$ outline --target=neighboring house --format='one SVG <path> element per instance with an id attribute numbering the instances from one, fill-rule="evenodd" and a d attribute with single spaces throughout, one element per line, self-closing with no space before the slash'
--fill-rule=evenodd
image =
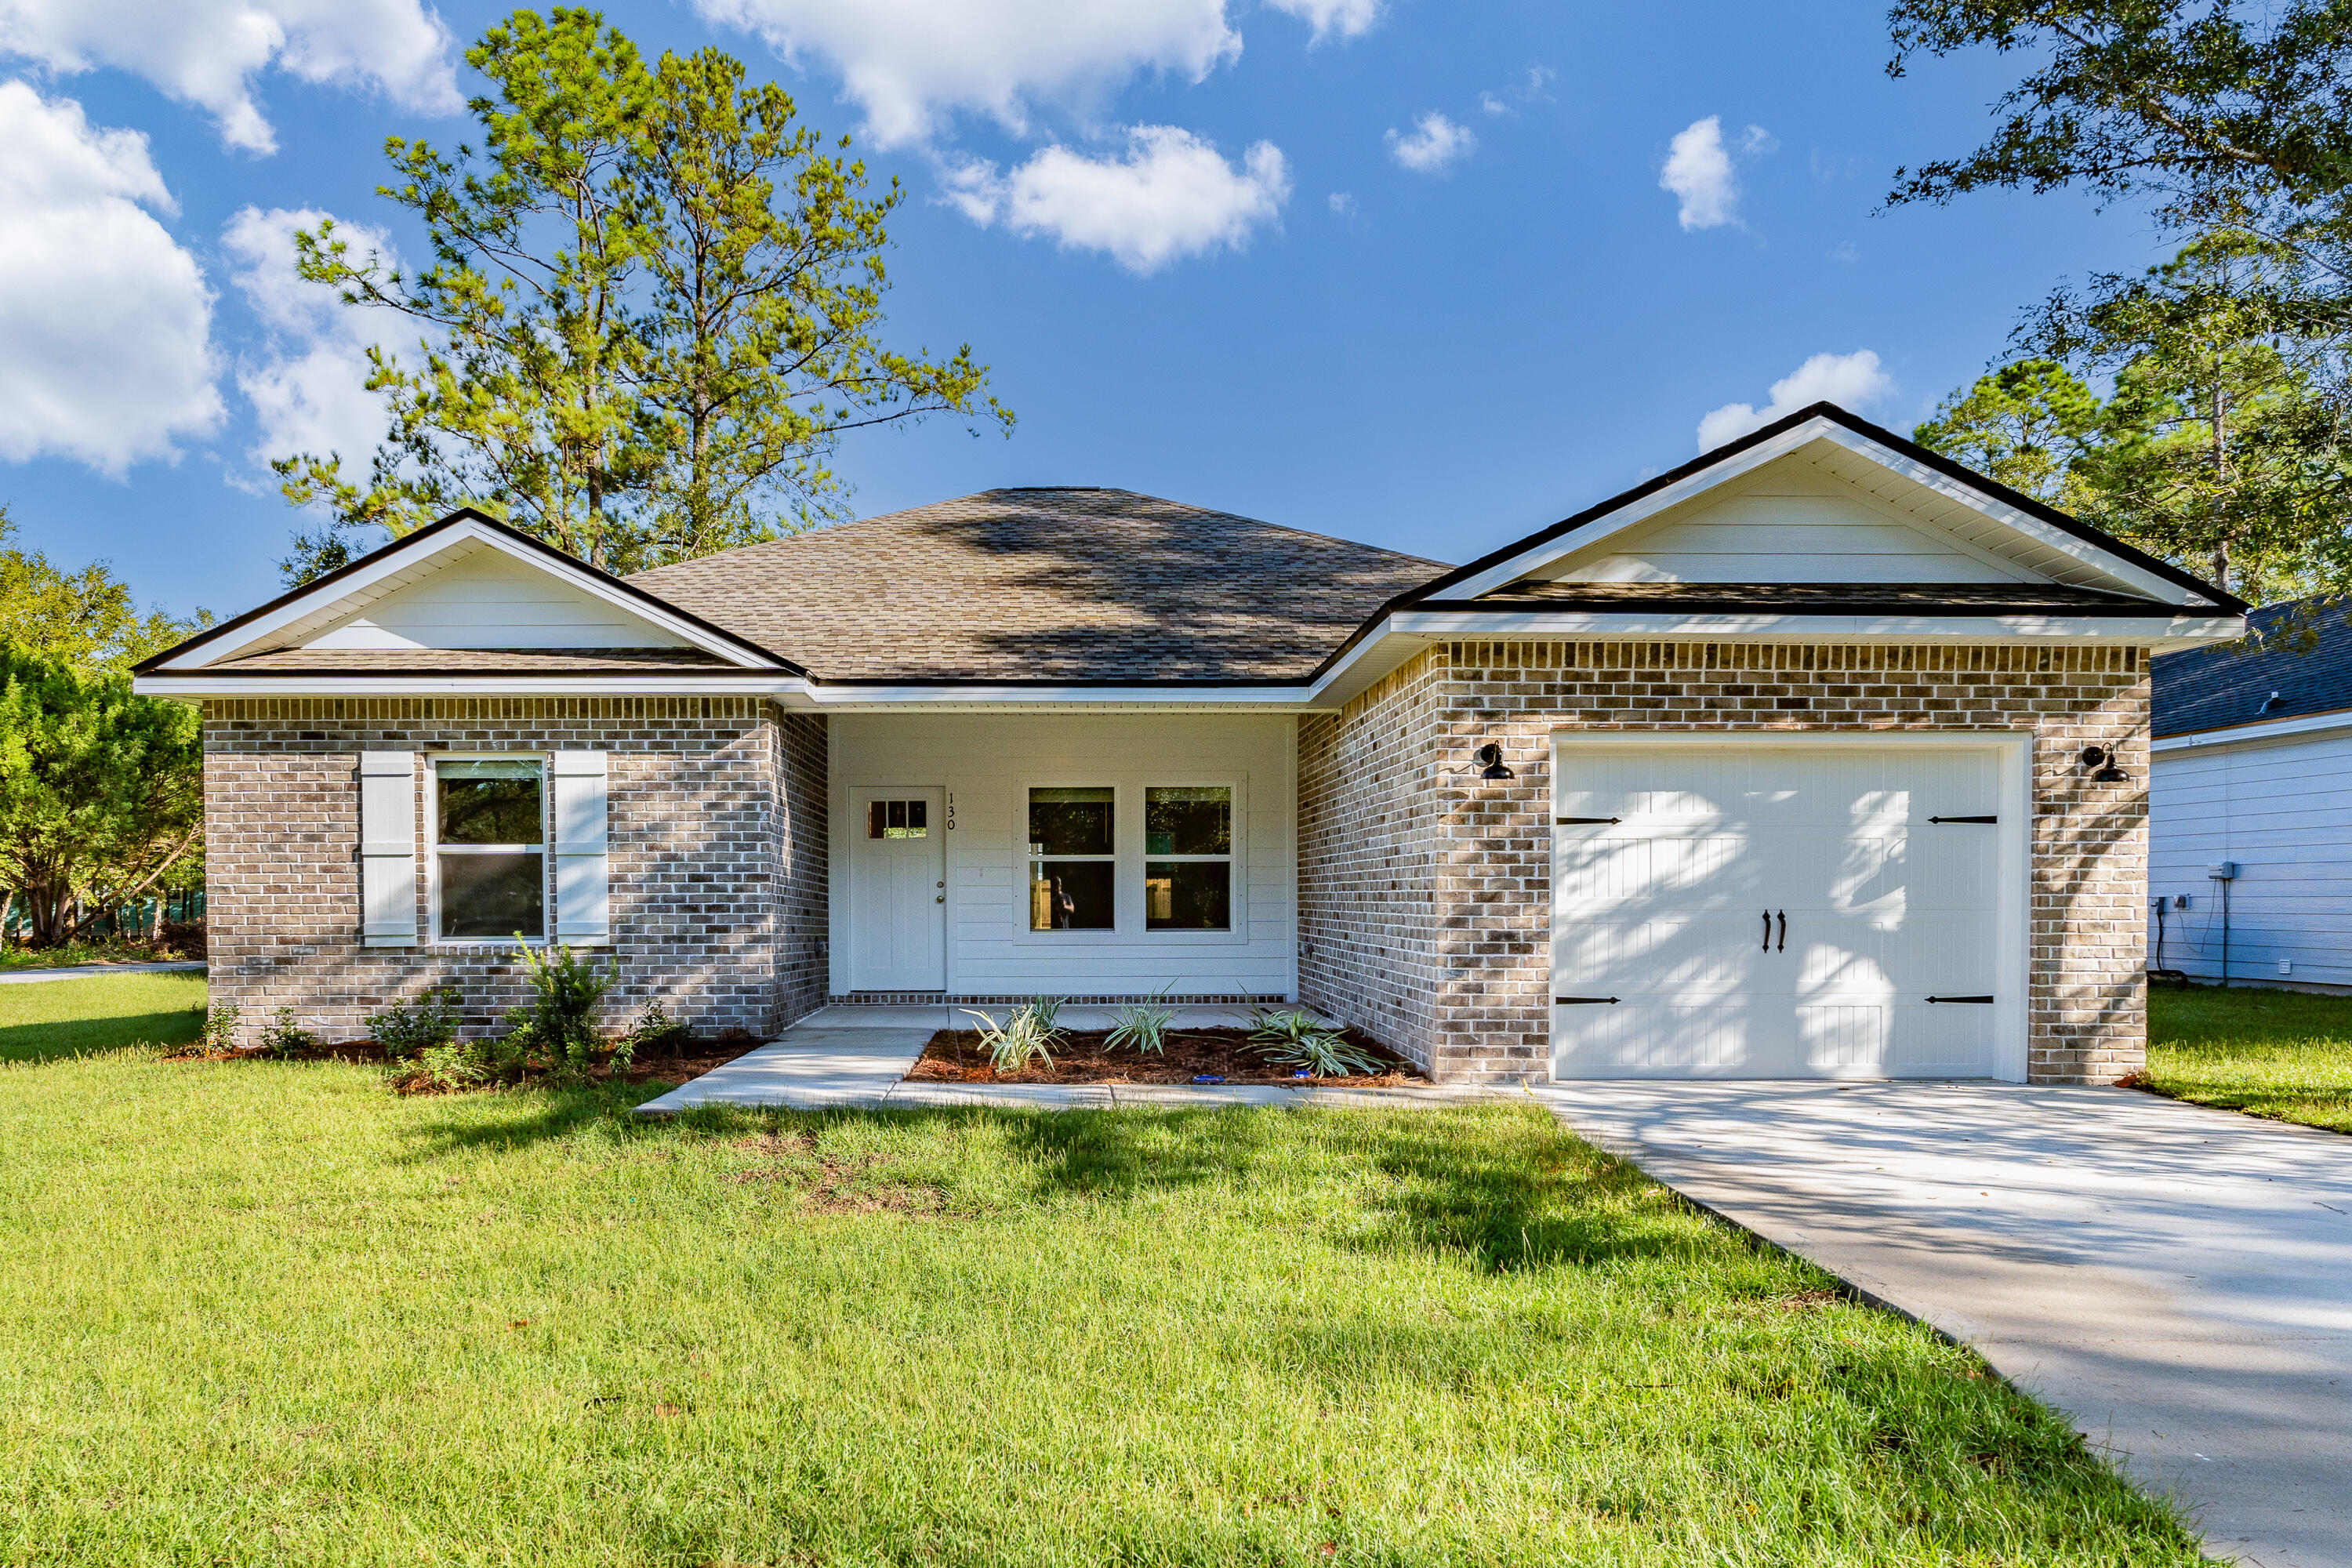
<path id="1" fill-rule="evenodd" d="M 2153 667 L 2149 963 L 2209 981 L 2227 978 L 2298 989 L 2352 990 L 2352 634 L 2344 608 L 2308 602 L 2254 610 L 2247 619 L 2263 642 L 2164 655 Z"/>
<path id="2" fill-rule="evenodd" d="M 138 689 L 204 706 L 213 994 L 256 1026 L 280 1005 L 328 1036 L 353 1037 L 388 999 L 441 982 L 460 987 L 478 1029 L 524 994 L 510 935 L 610 950 L 614 1023 L 655 1000 L 694 1026 L 771 1033 L 827 1001 L 1293 998 L 1364 1028 L 1447 1080 L 1598 1077 L 1978 1076 L 2049 1081 L 2110 1080 L 2141 1061 L 2149 657 L 2242 632 L 2242 604 L 1836 407 L 1819 404 L 1461 568 L 1109 489 L 999 489 L 614 580 L 474 513 L 459 513 L 142 664 Z"/>

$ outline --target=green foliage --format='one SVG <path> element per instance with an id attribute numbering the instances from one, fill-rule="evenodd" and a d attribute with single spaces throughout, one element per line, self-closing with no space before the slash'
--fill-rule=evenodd
<path id="1" fill-rule="evenodd" d="M 526 943 L 519 932 L 514 939 L 535 994 L 531 1005 L 509 1010 L 510 1050 L 544 1057 L 551 1075 L 562 1080 L 583 1077 L 600 1051 L 595 1016 L 604 996 L 619 974 L 617 957 L 609 958 L 604 969 L 566 943 L 548 943 L 544 953 Z"/>
<path id="2" fill-rule="evenodd" d="M 1042 1061 L 1049 1069 L 1053 1064 L 1051 1049 L 1061 1043 L 1066 1033 L 1056 1025 L 1062 999 L 1040 996 L 1013 1013 L 1001 1026 L 991 1014 L 967 1009 L 966 1015 L 981 1021 L 980 1042 L 989 1051 L 993 1069 L 1002 1075 L 1024 1069 L 1033 1061 Z"/>
<path id="3" fill-rule="evenodd" d="M 1154 993 L 1150 1001 L 1128 1005 L 1115 1013 L 1113 1027 L 1108 1032 L 1103 1045 L 1107 1051 L 1129 1047 L 1140 1053 L 1163 1054 L 1175 1010 L 1164 1001 L 1173 984 L 1171 981 Z"/>
<path id="4" fill-rule="evenodd" d="M 632 1059 L 639 1056 L 660 1058 L 676 1057 L 681 1053 L 690 1037 L 688 1027 L 671 1017 L 659 1001 L 650 1003 L 624 1037 L 624 1044 Z"/>
<path id="5" fill-rule="evenodd" d="M 199 849 L 202 832 L 202 760 L 198 715 L 185 704 L 132 695 L 126 673 L 84 673 L 65 658 L 0 641 L 0 893 L 13 888 L 22 896 L 33 946 L 49 947 L 76 937 L 102 915 L 161 886 L 180 860 Z"/>
<path id="6" fill-rule="evenodd" d="M 141 616 L 127 585 L 114 578 L 105 563 L 94 563 L 75 573 L 58 570 L 42 552 L 23 551 L 7 543 L 16 528 L 4 506 L 0 506 L 0 641 L 55 658 L 85 673 L 113 672 L 172 646 L 213 622 L 210 613 L 200 610 L 191 623 L 176 620 L 157 609 Z"/>
<path id="7" fill-rule="evenodd" d="M 201 1036 L 205 1050 L 216 1053 L 225 1053 L 237 1048 L 241 1013 L 235 1004 L 216 1004 L 210 1006 L 205 1016 Z"/>
<path id="8" fill-rule="evenodd" d="M 316 1046 L 318 1042 L 316 1036 L 300 1026 L 290 1005 L 276 1008 L 271 1020 L 264 1028 L 260 1042 L 260 1050 L 264 1055 L 278 1058 L 292 1058 Z"/>
<path id="9" fill-rule="evenodd" d="M 1363 1049 L 1348 1042 L 1343 1033 L 1301 1009 L 1277 1010 L 1260 1008 L 1253 1011 L 1251 1034 L 1258 1053 L 1276 1062 L 1319 1077 L 1345 1077 L 1359 1073 L 1377 1076 L 1386 1065 Z"/>
<path id="10" fill-rule="evenodd" d="M 1941 202 L 1974 189 L 2086 187 L 2105 199 L 2151 198 L 2168 226 L 2190 232 L 2257 224 L 2271 232 L 2343 221 L 2342 195 L 2352 184 L 2352 0 L 2282 0 L 2258 6 L 2225 0 L 1896 0 L 1889 16 L 1895 52 L 1887 70 L 1899 78 L 1916 56 L 1943 57 L 1983 47 L 2033 61 L 2034 68 L 1999 100 L 2000 126 L 1972 154 L 1898 171 L 1889 203 Z"/>
<path id="11" fill-rule="evenodd" d="M 2074 464 L 2097 438 L 2103 405 L 2092 389 L 2055 360 L 2035 356 L 2001 366 L 1944 399 L 1931 417 L 1915 429 L 1915 440 L 1999 481 L 2053 506 L 2074 506 Z"/>
<path id="12" fill-rule="evenodd" d="M 746 86 L 742 64 L 714 47 L 647 64 L 628 38 L 587 10 L 558 8 L 546 17 L 520 9 L 467 53 L 492 89 L 470 103 L 482 140 L 447 155 L 424 141 L 388 142 L 395 183 L 379 190 L 425 228 L 433 259 L 413 274 L 352 254 L 330 220 L 297 237 L 303 276 L 335 286 L 346 303 L 402 312 L 425 331 L 413 357 L 373 349 L 370 386 L 388 398 L 391 424 L 363 481 L 346 475 L 341 454 L 299 454 L 276 462 L 289 500 L 331 513 L 282 565 L 292 582 L 308 582 L 351 557 L 351 537 L 382 528 L 398 536 L 461 505 L 474 505 L 606 570 L 629 571 L 709 553 L 836 516 L 843 488 L 827 459 L 844 432 L 950 412 L 1011 430 L 1011 416 L 984 394 L 988 372 L 963 348 L 941 361 L 882 346 L 887 220 L 903 196 L 898 184 L 869 196 L 865 165 L 797 121 L 793 100 L 772 82 Z"/>
<path id="13" fill-rule="evenodd" d="M 413 1058 L 428 1049 L 446 1046 L 454 1040 L 462 1023 L 462 995 L 454 987 L 430 987 L 411 1000 L 398 1000 L 368 1019 L 372 1037 L 394 1061 Z"/>

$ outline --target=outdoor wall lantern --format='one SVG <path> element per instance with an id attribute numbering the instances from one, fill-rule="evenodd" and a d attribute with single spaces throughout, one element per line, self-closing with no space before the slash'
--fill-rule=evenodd
<path id="1" fill-rule="evenodd" d="M 1496 743 L 1489 742 L 1481 746 L 1475 754 L 1475 759 L 1482 767 L 1481 777 L 1490 780 L 1510 779 L 1516 776 L 1514 772 L 1503 760 L 1502 749 Z"/>
<path id="2" fill-rule="evenodd" d="M 2094 770 L 2091 773 L 2092 782 L 2105 783 L 2126 782 L 2127 776 L 2117 763 L 2113 752 L 2093 745 L 2084 748 L 2079 757 L 2084 767 Z"/>

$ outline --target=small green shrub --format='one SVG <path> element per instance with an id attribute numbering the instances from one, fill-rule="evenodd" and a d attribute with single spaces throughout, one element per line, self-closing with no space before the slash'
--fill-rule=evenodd
<path id="1" fill-rule="evenodd" d="M 1163 1054 L 1175 1010 L 1164 1000 L 1174 982 L 1170 982 L 1153 993 L 1150 1001 L 1128 1005 L 1115 1013 L 1113 1027 L 1108 1032 L 1104 1044 L 1105 1050 L 1130 1047 L 1140 1053 Z"/>
<path id="2" fill-rule="evenodd" d="M 651 1058 L 674 1058 L 681 1054 L 689 1038 L 689 1032 L 686 1026 L 670 1017 L 662 1004 L 656 1001 L 649 1005 L 627 1033 L 623 1043 L 632 1058 L 640 1054 Z"/>
<path id="3" fill-rule="evenodd" d="M 448 1045 L 455 1040 L 462 1020 L 460 994 L 453 987 L 428 988 L 412 1001 L 398 1001 L 368 1019 L 373 1037 L 393 1060 L 413 1058 L 426 1049 Z"/>
<path id="4" fill-rule="evenodd" d="M 982 1021 L 981 1044 L 989 1051 L 993 1069 L 1002 1075 L 1020 1071 L 1033 1060 L 1043 1060 L 1049 1068 L 1053 1064 L 1050 1048 L 1062 1042 L 1065 1033 L 1055 1023 L 1062 1003 L 1060 998 L 1039 997 L 1012 1014 L 1002 1026 L 992 1015 L 966 1009 L 967 1015 Z"/>
<path id="5" fill-rule="evenodd" d="M 317 1044 L 317 1037 L 300 1026 L 290 1005 L 277 1008 L 270 1023 L 265 1027 L 260 1043 L 261 1051 L 267 1056 L 282 1058 L 295 1056 Z"/>
<path id="6" fill-rule="evenodd" d="M 507 1046 L 510 1052 L 544 1058 L 550 1075 L 563 1081 L 583 1077 L 600 1049 L 594 1018 L 604 995 L 617 978 L 617 958 L 610 959 L 603 970 L 569 945 L 551 942 L 543 952 L 534 950 L 517 933 L 516 940 L 536 995 L 530 1005 L 509 1010 L 507 1019 L 513 1028 Z"/>
<path id="7" fill-rule="evenodd" d="M 236 1048 L 241 1010 L 235 1004 L 216 1004 L 210 1007 L 202 1028 L 201 1038 L 205 1051 L 213 1053 L 225 1053 Z"/>
<path id="8" fill-rule="evenodd" d="M 1344 1034 L 1299 1009 L 1278 1011 L 1259 1008 L 1252 1014 L 1252 1038 L 1259 1054 L 1276 1063 L 1319 1077 L 1348 1077 L 1357 1073 L 1378 1075 L 1385 1066 L 1366 1051 L 1347 1042 Z"/>

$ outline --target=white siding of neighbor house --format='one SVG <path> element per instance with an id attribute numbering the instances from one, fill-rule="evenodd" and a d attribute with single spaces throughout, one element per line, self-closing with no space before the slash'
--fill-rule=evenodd
<path id="1" fill-rule="evenodd" d="M 851 865 L 862 823 L 848 803 L 859 787 L 942 787 L 950 797 L 955 828 L 946 836 L 947 991 L 959 995 L 1146 994 L 1170 983 L 1176 994 L 1296 996 L 1296 719 L 1289 716 L 1192 714 L 1068 717 L 982 713 L 837 715 L 832 718 L 832 991 L 850 992 Z M 1148 933 L 1141 929 L 1141 808 L 1145 786 L 1230 782 L 1237 786 L 1235 931 L 1228 933 Z M 1028 932 L 1025 795 L 1031 786 L 1118 786 L 1119 931 L 1112 932 Z"/>
<path id="2" fill-rule="evenodd" d="M 360 611 L 307 641 L 308 647 L 347 649 L 640 647 L 683 647 L 680 639 L 611 604 L 494 550 L 481 549 L 462 555 L 430 574 L 371 601 Z"/>
<path id="3" fill-rule="evenodd" d="M 2152 761 L 2150 899 L 2188 894 L 2189 908 L 2166 910 L 2165 964 L 2206 980 L 2221 974 L 2221 907 L 2220 886 L 2206 875 L 2209 864 L 2234 860 L 2240 872 L 2230 891 L 2230 978 L 2255 983 L 2352 985 L 2352 731 L 2158 752 Z M 2157 925 L 2151 913 L 2147 935 L 2153 961 Z M 2292 974 L 2278 973 L 2282 959 L 2292 963 Z"/>
<path id="4" fill-rule="evenodd" d="M 1870 582 L 1889 584 L 2036 581 L 2037 574 L 1938 529 L 1916 522 L 1874 495 L 1805 463 L 1782 460 L 1728 495 L 1714 494 L 1664 513 L 1561 574 L 1564 581 L 1738 583 Z"/>

